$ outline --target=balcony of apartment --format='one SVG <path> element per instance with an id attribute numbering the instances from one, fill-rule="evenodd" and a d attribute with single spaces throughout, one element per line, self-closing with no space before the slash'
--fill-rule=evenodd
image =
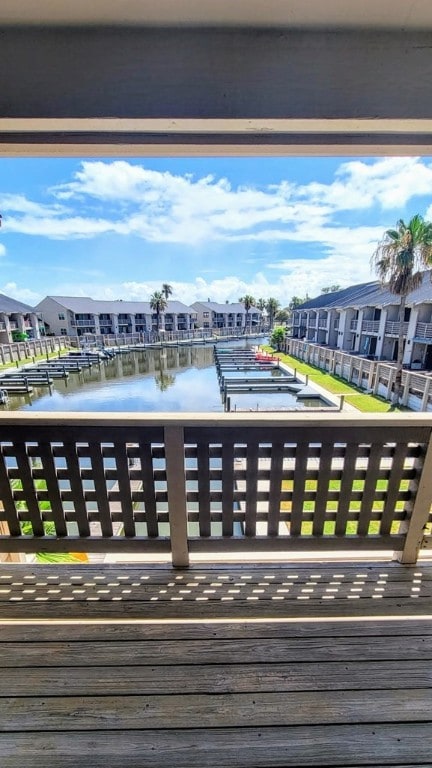
<path id="1" fill-rule="evenodd" d="M 432 340 L 432 322 L 419 322 L 416 324 L 416 328 L 415 335 L 416 339 Z"/>
<path id="2" fill-rule="evenodd" d="M 171 767 L 208 766 L 339 766 L 390 765 L 430 765 L 431 567 L 427 560 L 416 561 L 419 547 L 430 544 L 431 451 L 432 416 L 312 416 L 307 421 L 299 414 L 275 418 L 264 415 L 165 416 L 20 413 L 2 417 L 0 476 L 2 499 L 0 549 L 4 552 L 88 552 L 100 562 L 50 565 L 7 563 L 0 565 L 0 674 L 2 764 L 7 768 L 43 764 L 49 744 L 49 764 L 58 768 L 71 756 L 68 764 Z M 132 553 L 135 563 L 114 562 Z M 406 565 L 390 561 L 395 550 Z"/>
<path id="3" fill-rule="evenodd" d="M 380 320 L 363 320 L 361 326 L 361 332 L 369 334 L 378 334 L 379 330 Z"/>
<path id="4" fill-rule="evenodd" d="M 71 326 L 83 328 L 84 327 L 90 327 L 95 328 L 96 326 L 96 322 L 94 316 L 92 316 L 88 318 L 76 318 L 75 316 L 75 319 L 71 321 Z"/>
<path id="5" fill-rule="evenodd" d="M 313 314 L 309 314 L 309 316 L 307 318 L 307 326 L 310 328 L 316 328 L 317 326 L 317 316 L 314 312 Z"/>
<path id="6" fill-rule="evenodd" d="M 6 323 L 2 321 L 0 321 L 0 332 L 2 331 L 6 331 Z"/>
<path id="7" fill-rule="evenodd" d="M 322 329 L 326 329 L 327 327 L 327 322 L 328 320 L 326 315 L 323 315 L 318 317 L 318 328 Z"/>
<path id="8" fill-rule="evenodd" d="M 390 336 L 394 336 L 398 337 L 400 329 L 400 321 L 387 321 L 385 324 L 385 334 Z M 408 331 L 408 327 L 409 323 L 407 322 L 402 322 L 403 330 L 403 335 L 406 336 Z"/>

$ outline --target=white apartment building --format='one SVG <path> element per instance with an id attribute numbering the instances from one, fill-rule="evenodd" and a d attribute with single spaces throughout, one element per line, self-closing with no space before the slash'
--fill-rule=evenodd
<path id="1" fill-rule="evenodd" d="M 34 308 L 41 316 L 46 326 L 47 332 L 57 335 L 80 336 L 87 334 L 106 335 L 145 333 L 157 330 L 158 319 L 149 302 L 96 300 L 86 297 L 47 296 Z M 178 301 L 168 301 L 166 310 L 159 315 L 159 329 L 166 331 L 188 331 L 195 328 L 197 315 L 193 309 Z"/>
<path id="2" fill-rule="evenodd" d="M 398 349 L 399 323 L 399 298 L 390 292 L 377 281 L 353 286 L 331 294 L 323 294 L 304 303 L 293 312 L 291 333 L 292 337 L 381 360 L 396 360 Z M 432 271 L 425 271 L 422 276 L 422 285 L 408 295 L 403 322 L 404 346 L 404 365 L 421 369 L 432 369 Z"/>
<path id="3" fill-rule="evenodd" d="M 209 301 L 205 302 L 196 302 L 192 304 L 192 308 L 196 311 L 198 327 L 206 329 L 231 329 L 240 331 L 246 329 L 246 321 L 247 323 L 247 328 L 252 330 L 261 324 L 262 312 L 255 307 L 252 307 L 247 314 L 243 304 L 239 303 L 219 303 Z"/>
<path id="4" fill-rule="evenodd" d="M 28 338 L 36 339 L 40 337 L 39 321 L 35 310 L 30 306 L 0 293 L 0 344 L 5 344 L 13 342 L 16 334 L 26 334 Z"/>

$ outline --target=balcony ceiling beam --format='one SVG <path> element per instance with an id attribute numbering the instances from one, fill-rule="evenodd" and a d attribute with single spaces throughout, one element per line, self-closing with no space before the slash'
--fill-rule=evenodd
<path id="1" fill-rule="evenodd" d="M 432 65 L 430 31 L 342 31 L 267 29 L 124 28 L 4 27 L 1 34 L 0 59 L 2 86 L 0 90 L 0 154 L 136 155 L 247 154 L 407 154 L 432 153 Z"/>

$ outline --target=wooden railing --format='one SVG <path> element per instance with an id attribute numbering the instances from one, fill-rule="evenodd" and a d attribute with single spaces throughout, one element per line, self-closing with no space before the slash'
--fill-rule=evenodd
<path id="1" fill-rule="evenodd" d="M 12 365 L 22 360 L 43 355 L 48 355 L 56 352 L 60 352 L 66 348 L 72 346 L 77 346 L 78 343 L 76 338 L 72 339 L 68 337 L 61 336 L 59 337 L 43 337 L 39 339 L 30 339 L 20 342 L 13 342 L 5 344 L 0 344 L 0 364 L 7 365 Z"/>
<path id="2" fill-rule="evenodd" d="M 280 416 L 277 421 L 265 415 L 150 415 L 143 417 L 127 414 L 28 414 L 0 415 L 0 552 L 171 552 L 175 566 L 187 566 L 190 552 L 266 552 L 394 549 L 403 562 L 415 563 L 429 519 L 432 491 L 432 416 L 396 415 L 358 417 L 329 414 Z"/>
<path id="3" fill-rule="evenodd" d="M 391 400 L 395 376 L 395 366 L 384 361 L 368 360 L 360 356 L 302 341 L 290 337 L 286 341 L 286 350 L 289 354 L 328 372 L 339 376 L 370 392 Z M 432 411 L 432 377 L 418 372 L 403 370 L 402 375 L 402 383 L 403 387 L 402 404 L 416 411 Z"/>

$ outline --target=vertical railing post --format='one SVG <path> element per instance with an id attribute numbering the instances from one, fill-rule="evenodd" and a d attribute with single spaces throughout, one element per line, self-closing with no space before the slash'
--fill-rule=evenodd
<path id="1" fill-rule="evenodd" d="M 411 372 L 407 371 L 405 375 L 405 380 L 403 389 L 402 404 L 403 406 L 407 406 L 409 398 L 409 393 L 412 375 Z M 426 410 L 422 407 L 421 407 L 421 410 Z M 422 406 L 423 406 L 423 400 L 422 402 Z"/>
<path id="2" fill-rule="evenodd" d="M 427 411 L 428 407 L 429 395 L 432 382 L 431 378 L 427 378 L 425 382 L 424 387 L 423 395 L 421 405 L 421 411 Z"/>
<path id="3" fill-rule="evenodd" d="M 427 523 L 431 509 L 432 491 L 432 433 L 430 433 L 426 453 L 421 468 L 421 472 L 415 494 L 415 499 L 406 525 L 407 527 L 403 552 L 397 553 L 397 557 L 400 562 L 404 564 L 415 564 L 417 560 L 418 554 L 423 541 L 424 529 Z M 416 460 L 417 467 L 420 460 Z M 416 479 L 412 482 L 417 484 Z"/>
<path id="4" fill-rule="evenodd" d="M 187 567 L 189 563 L 189 558 L 187 528 L 187 510 L 185 464 L 184 431 L 182 426 L 165 426 L 164 434 L 168 505 L 168 510 L 172 556 L 172 563 L 174 567 Z"/>

